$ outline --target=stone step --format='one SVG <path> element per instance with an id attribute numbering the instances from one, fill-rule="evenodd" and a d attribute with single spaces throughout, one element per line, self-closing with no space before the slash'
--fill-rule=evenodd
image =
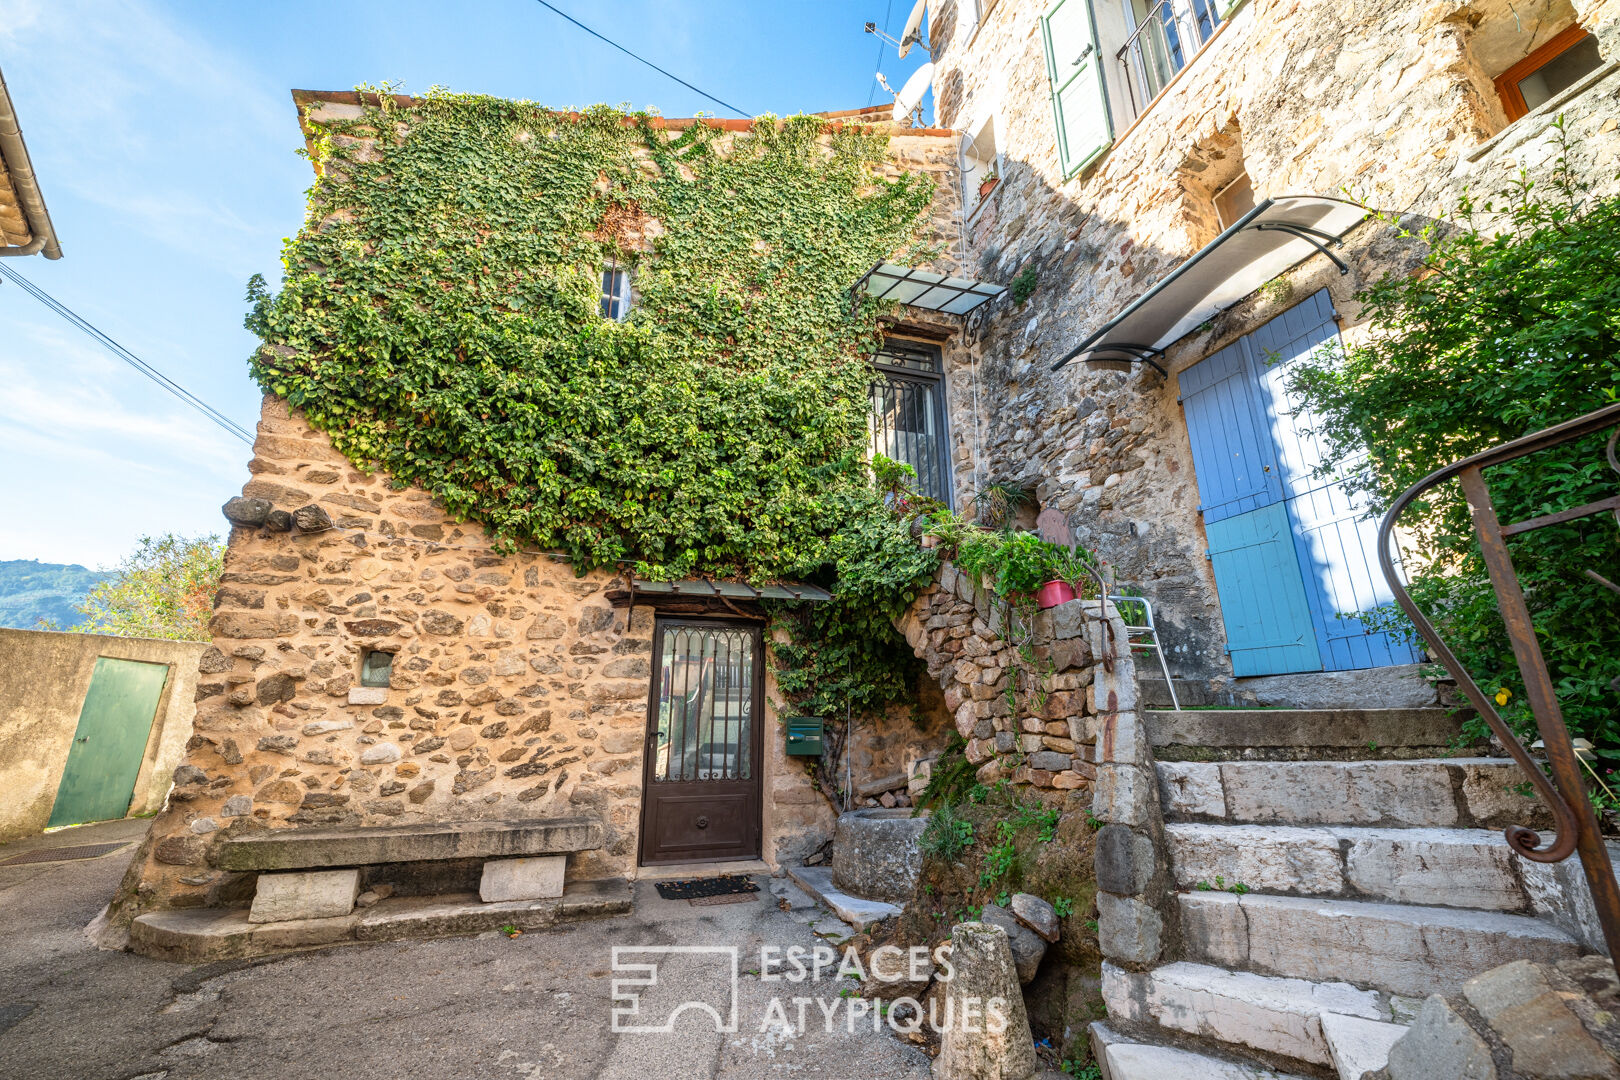
<path id="1" fill-rule="evenodd" d="M 870 925 L 902 913 L 904 906 L 852 896 L 837 888 L 833 880 L 833 873 L 830 867 L 789 867 L 784 868 L 795 884 L 832 910 L 837 917 L 858 932 Z"/>
<path id="2" fill-rule="evenodd" d="M 1102 992 L 1111 1020 L 1125 1024 L 1153 1024 L 1168 1030 L 1328 1067 L 1334 1059 L 1321 1019 L 1325 1013 L 1343 1014 L 1370 1022 L 1390 1020 L 1390 1010 L 1377 992 L 1359 989 L 1344 982 L 1318 983 L 1300 979 L 1274 977 L 1186 962 L 1173 963 L 1145 973 L 1133 973 L 1105 962 L 1102 967 Z"/>
<path id="3" fill-rule="evenodd" d="M 1136 1041 L 1113 1030 L 1101 1022 L 1094 1022 L 1090 1028 L 1092 1047 L 1103 1080 L 1300 1080 L 1294 1076 L 1277 1072 L 1250 1062 L 1219 1057 L 1153 1043 Z"/>
<path id="4" fill-rule="evenodd" d="M 620 878 L 568 883 L 561 898 L 483 903 L 475 893 L 386 898 L 372 907 L 339 917 L 253 923 L 244 908 L 169 909 L 142 914 L 130 925 L 130 951 L 153 958 L 192 964 L 268 955 L 295 950 L 358 941 L 381 941 L 481 933 L 510 926 L 522 931 L 543 930 L 561 921 L 624 914 L 634 909 L 629 882 Z"/>
<path id="5" fill-rule="evenodd" d="M 1341 1080 L 1363 1080 L 1387 1066 L 1391 1048 L 1408 1031 L 1407 1026 L 1336 1013 L 1324 1013 L 1321 1019 L 1322 1029 L 1331 1052 L 1332 1062 Z"/>
<path id="6" fill-rule="evenodd" d="M 1190 751 L 1230 751 L 1247 759 L 1355 756 L 1368 759 L 1408 756 L 1415 750 L 1434 751 L 1459 744 L 1462 721 L 1443 708 L 1389 708 L 1385 709 L 1247 709 L 1147 710 L 1144 714 L 1155 753 L 1164 760 L 1190 757 Z"/>
<path id="7" fill-rule="evenodd" d="M 1520 791 L 1527 783 L 1518 765 L 1506 758 L 1428 758 L 1378 761 L 1297 761 L 1159 762 L 1157 766 L 1162 804 L 1168 820 L 1294 825 L 1347 825 L 1413 827 L 1497 828 L 1516 823 L 1536 828 L 1550 824 L 1550 814 L 1536 799 Z"/>
<path id="8" fill-rule="evenodd" d="M 1238 970 L 1315 981 L 1344 981 L 1401 995 L 1456 994 L 1467 978 L 1520 958 L 1550 963 L 1580 955 L 1582 948 L 1567 933 L 1534 918 L 1498 912 L 1385 903 L 1218 892 L 1193 892 L 1178 895 L 1186 959 Z"/>
<path id="9" fill-rule="evenodd" d="M 1518 874 L 1517 862 L 1500 831 L 1440 828 L 1373 828 L 1334 826 L 1231 825 L 1181 822 L 1165 826 L 1177 887 L 1190 890 L 1205 886 L 1228 889 L 1239 883 L 1256 892 L 1384 900 L 1397 903 L 1531 913 L 1531 902 Z"/>

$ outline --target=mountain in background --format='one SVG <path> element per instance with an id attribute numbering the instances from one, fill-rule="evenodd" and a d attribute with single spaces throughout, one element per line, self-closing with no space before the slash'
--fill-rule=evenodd
<path id="1" fill-rule="evenodd" d="M 68 629 L 83 618 L 76 607 L 94 586 L 105 578 L 106 574 L 77 565 L 43 563 L 36 560 L 0 560 L 0 627 L 38 629 L 41 620 L 52 620 L 59 629 Z"/>

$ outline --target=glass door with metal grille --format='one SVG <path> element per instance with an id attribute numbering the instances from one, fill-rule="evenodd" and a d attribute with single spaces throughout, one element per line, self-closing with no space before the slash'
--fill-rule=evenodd
<path id="1" fill-rule="evenodd" d="M 760 773 L 763 651 L 758 624 L 702 619 L 660 618 L 657 622 L 644 771 L 641 853 L 642 864 L 759 857 L 763 780 Z"/>
<path id="2" fill-rule="evenodd" d="M 948 431 L 945 419 L 941 354 L 936 346 L 890 338 L 873 359 L 874 375 L 870 388 L 869 451 L 912 466 L 916 470 L 918 490 L 949 505 L 953 503 L 950 480 Z"/>

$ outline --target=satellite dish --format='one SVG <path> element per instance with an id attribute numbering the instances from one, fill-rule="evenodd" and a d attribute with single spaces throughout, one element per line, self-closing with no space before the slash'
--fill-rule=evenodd
<path id="1" fill-rule="evenodd" d="M 921 40 L 921 26 L 928 0 L 917 0 L 909 16 L 899 43 L 898 55 L 902 60 L 908 53 L 912 45 Z"/>
<path id="2" fill-rule="evenodd" d="M 930 62 L 921 66 L 909 77 L 901 90 L 896 96 L 893 117 L 895 123 L 901 123 L 920 107 L 922 98 L 930 86 L 934 65 Z"/>

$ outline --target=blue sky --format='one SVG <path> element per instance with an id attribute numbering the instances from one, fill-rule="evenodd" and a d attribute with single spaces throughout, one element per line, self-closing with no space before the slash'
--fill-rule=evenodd
<path id="1" fill-rule="evenodd" d="M 297 230 L 311 173 L 303 158 L 290 89 L 344 89 L 391 79 L 416 92 L 435 84 L 564 106 L 603 102 L 655 107 L 671 117 L 719 108 L 585 34 L 532 0 L 276 0 L 0 0 L 0 60 L 65 257 L 8 260 L 16 269 L 140 356 L 251 430 L 258 416 L 258 395 L 245 370 L 255 340 L 241 327 L 246 281 L 255 272 L 278 281 L 281 239 Z M 0 558 L 112 565 L 144 534 L 224 532 L 219 506 L 245 483 L 248 448 L 108 354 L 13 286 L 0 284 Z M 879 43 L 862 26 L 886 18 L 898 34 L 910 0 L 615 0 L 553 0 L 556 6 L 703 89 L 748 111 L 783 114 L 863 107 L 872 99 Z M 918 49 L 901 62 L 888 47 L 881 68 L 896 86 L 926 58 Z"/>

